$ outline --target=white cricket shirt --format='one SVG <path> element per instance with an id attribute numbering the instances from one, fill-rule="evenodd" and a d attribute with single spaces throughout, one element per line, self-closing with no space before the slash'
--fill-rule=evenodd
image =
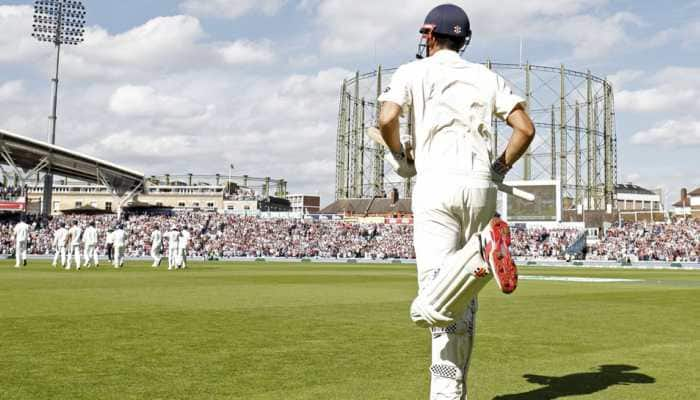
<path id="1" fill-rule="evenodd" d="M 178 241 L 180 234 L 178 231 L 172 230 L 174 231 L 168 231 L 166 235 L 168 240 L 169 246 L 169 248 L 175 249 L 178 245 Z"/>
<path id="2" fill-rule="evenodd" d="M 496 156 L 492 152 L 491 120 L 493 115 L 505 121 L 518 104 L 525 104 L 522 98 L 513 94 L 504 79 L 484 66 L 466 61 L 456 51 L 442 50 L 432 56 L 403 65 L 392 76 L 391 84 L 379 98 L 381 102 L 389 101 L 401 106 L 404 114 L 412 104 L 415 135 L 413 139 L 416 168 L 419 176 L 424 175 L 442 176 L 447 175 L 465 175 L 480 179 L 490 180 L 490 167 Z"/>
<path id="3" fill-rule="evenodd" d="M 64 228 L 59 228 L 54 234 L 54 246 L 57 247 L 61 248 L 65 247 L 67 243 L 66 242 L 68 234 L 68 231 Z"/>
<path id="4" fill-rule="evenodd" d="M 112 233 L 113 245 L 116 247 L 121 247 L 125 246 L 126 238 L 126 234 L 123 230 L 119 229 L 117 229 Z"/>
<path id="5" fill-rule="evenodd" d="M 189 231 L 185 230 L 183 230 L 179 238 L 179 248 L 182 249 L 187 249 L 191 235 L 190 235 Z"/>
<path id="6" fill-rule="evenodd" d="M 19 222 L 19 223 L 15 225 L 14 230 L 15 238 L 16 242 L 27 242 L 28 239 L 28 235 L 29 227 L 27 224 L 23 222 Z"/>
<path id="7" fill-rule="evenodd" d="M 73 226 L 69 231 L 71 241 L 70 245 L 73 247 L 78 246 L 80 245 L 80 241 L 82 230 L 77 226 Z"/>
<path id="8" fill-rule="evenodd" d="M 158 230 L 154 230 L 151 235 L 151 240 L 153 248 L 154 247 L 158 247 L 162 246 L 162 235 L 160 231 Z"/>
<path id="9" fill-rule="evenodd" d="M 84 235 L 83 233 L 83 240 L 86 245 L 94 245 L 97 243 L 98 237 L 97 231 L 95 227 L 90 226 L 85 229 Z"/>

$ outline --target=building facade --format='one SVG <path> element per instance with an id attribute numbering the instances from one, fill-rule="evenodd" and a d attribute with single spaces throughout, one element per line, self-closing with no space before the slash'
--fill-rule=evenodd
<path id="1" fill-rule="evenodd" d="M 673 208 L 672 213 L 676 216 L 700 218 L 700 187 L 690 192 L 688 192 L 685 188 L 681 190 L 681 197 L 679 201 L 673 204 Z"/>
<path id="2" fill-rule="evenodd" d="M 304 214 L 308 214 L 317 213 L 320 211 L 320 196 L 316 195 L 296 194 L 292 194 L 287 197 L 291 204 L 291 208 L 292 212 Z"/>

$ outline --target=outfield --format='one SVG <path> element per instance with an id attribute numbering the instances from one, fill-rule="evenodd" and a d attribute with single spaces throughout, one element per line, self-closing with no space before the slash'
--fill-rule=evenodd
<path id="1" fill-rule="evenodd" d="M 415 291 L 414 265 L 341 265 L 254 263 L 225 264 L 221 263 L 194 264 L 186 271 L 153 270 L 144 263 L 129 263 L 123 271 L 104 267 L 98 270 L 55 271 L 45 262 L 36 262 L 19 271 L 3 260 L 0 266 L 0 399 L 427 399 L 429 333 L 412 326 L 406 311 Z M 470 374 L 470 399 L 533 400 L 562 399 L 694 399 L 700 392 L 700 336 L 698 325 L 700 301 L 700 272 L 523 268 L 521 275 L 638 279 L 642 281 L 601 283 L 524 280 L 514 296 L 500 295 L 492 283 L 483 291 L 477 329 L 477 346 Z"/>

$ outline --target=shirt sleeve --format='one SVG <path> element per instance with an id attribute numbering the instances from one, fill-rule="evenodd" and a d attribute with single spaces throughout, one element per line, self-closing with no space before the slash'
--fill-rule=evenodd
<path id="1" fill-rule="evenodd" d="M 412 102 L 411 89 L 408 69 L 405 65 L 398 68 L 393 75 L 389 86 L 385 88 L 383 93 L 378 97 L 379 102 L 392 102 L 400 106 L 404 114 L 410 106 Z"/>
<path id="2" fill-rule="evenodd" d="M 520 104 L 524 109 L 527 104 L 523 98 L 517 95 L 515 95 L 502 77 L 496 74 L 496 92 L 493 113 L 499 118 L 503 120 L 507 120 L 511 112 Z"/>

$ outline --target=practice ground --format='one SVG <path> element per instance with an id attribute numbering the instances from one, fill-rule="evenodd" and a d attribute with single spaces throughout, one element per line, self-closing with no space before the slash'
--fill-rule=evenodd
<path id="1" fill-rule="evenodd" d="M 335 265 L 260 263 L 195 264 L 187 271 L 154 270 L 145 263 L 130 263 L 122 270 L 102 267 L 98 270 L 55 271 L 45 262 L 34 262 L 19 271 L 4 261 L 0 264 L 0 399 L 370 399 L 427 399 L 429 333 L 412 326 L 406 311 L 415 291 L 414 265 Z M 602 283 L 523 280 L 514 296 L 499 295 L 493 282 L 482 292 L 475 353 L 470 374 L 470 399 L 529 400 L 570 399 L 695 399 L 700 391 L 700 272 L 523 268 L 522 275 L 639 279 L 643 281 Z"/>

